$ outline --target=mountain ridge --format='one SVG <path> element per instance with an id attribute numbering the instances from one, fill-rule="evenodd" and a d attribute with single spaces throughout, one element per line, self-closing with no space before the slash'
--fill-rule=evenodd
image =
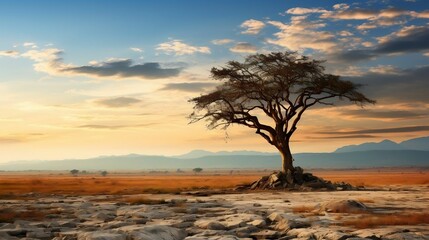
<path id="1" fill-rule="evenodd" d="M 352 152 L 357 151 L 380 150 L 421 150 L 426 151 L 424 150 L 429 150 L 429 136 L 425 137 L 422 137 L 410 139 L 397 143 L 393 141 L 386 139 L 379 142 L 368 142 L 355 145 L 347 145 L 336 149 L 334 152 Z"/>
<path id="2" fill-rule="evenodd" d="M 55 160 L 21 164 L 6 164 L 0 165 L 0 170 L 7 171 L 42 170 L 68 170 L 72 169 L 89 170 L 160 170 L 191 169 L 197 167 L 201 167 L 205 169 L 279 169 L 281 165 L 280 157 L 277 153 L 272 155 L 236 155 L 208 156 L 188 159 L 184 159 L 162 156 L 154 156 L 140 155 L 107 157 L 73 160 Z M 429 151 L 411 150 L 373 150 L 371 151 L 364 151 L 337 153 L 302 153 L 294 154 L 295 161 L 295 165 L 307 168 L 321 168 L 336 169 L 359 168 L 390 167 L 429 167 Z"/>
<path id="3" fill-rule="evenodd" d="M 68 170 L 72 169 L 91 170 L 144 170 L 167 169 L 191 169 L 197 167 L 216 169 L 279 169 L 281 164 L 280 155 L 276 153 L 261 152 L 242 150 L 244 151 L 228 151 L 212 152 L 204 150 L 195 150 L 185 154 L 173 156 L 147 155 L 136 154 L 101 156 L 85 159 L 72 159 L 41 161 L 22 161 L 0 164 L 0 170 L 6 171 L 25 170 Z M 398 144 L 389 140 L 384 140 L 378 143 L 365 143 L 357 145 L 345 146 L 329 153 L 297 153 L 293 155 L 296 161 L 295 165 L 307 168 L 330 168 L 334 169 L 345 168 L 402 167 L 429 167 L 429 137 L 424 137 L 406 140 Z M 424 149 L 423 150 L 407 149 L 408 148 Z"/>

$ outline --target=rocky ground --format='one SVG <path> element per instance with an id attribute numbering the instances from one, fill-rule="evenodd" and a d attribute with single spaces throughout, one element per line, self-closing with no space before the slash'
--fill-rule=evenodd
<path id="1" fill-rule="evenodd" d="M 184 239 L 188 240 L 219 239 L 227 240 L 240 239 L 347 239 L 351 240 L 364 239 L 429 239 L 429 225 L 425 214 L 429 208 L 429 186 L 417 186 L 405 189 L 398 188 L 392 189 L 355 191 L 285 192 L 256 192 L 233 194 L 217 194 L 208 196 L 204 194 L 170 195 L 166 194 L 148 195 L 118 196 L 105 195 L 101 196 L 31 196 L 32 198 L 20 200 L 0 200 L 3 215 L 12 210 L 11 219 L 3 219 L 0 225 L 0 240 L 24 239 L 87 240 L 144 240 L 148 239 L 163 240 Z M 413 223 L 415 215 L 424 218 Z M 34 216 L 18 213 L 31 212 Z M 37 213 L 41 213 L 44 218 L 37 218 Z M 427 223 L 418 225 L 419 221 Z"/>

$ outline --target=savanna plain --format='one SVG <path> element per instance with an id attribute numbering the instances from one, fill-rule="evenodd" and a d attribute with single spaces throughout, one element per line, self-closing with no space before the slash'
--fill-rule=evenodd
<path id="1" fill-rule="evenodd" d="M 207 170 L 197 173 L 190 171 L 110 172 L 104 177 L 98 172 L 80 173 L 74 176 L 67 172 L 0 172 L 0 239 L 95 239 L 99 240 L 154 239 L 185 239 L 189 240 L 212 239 L 429 239 L 429 170 L 418 168 L 382 168 L 373 169 L 328 170 L 320 169 L 308 170 L 315 175 L 331 182 L 346 182 L 359 188 L 351 190 L 331 191 L 323 189 L 308 191 L 237 190 L 236 186 L 250 183 L 270 173 L 270 170 Z"/>

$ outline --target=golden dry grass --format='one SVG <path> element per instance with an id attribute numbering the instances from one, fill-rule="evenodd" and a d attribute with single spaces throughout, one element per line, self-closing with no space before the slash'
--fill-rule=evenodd
<path id="1" fill-rule="evenodd" d="M 356 200 L 362 203 L 374 203 L 376 202 L 372 199 L 368 198 L 359 198 Z"/>
<path id="2" fill-rule="evenodd" d="M 2 173 L 0 176 L 0 199 L 12 198 L 17 199 L 17 195 L 24 198 L 22 195 L 30 193 L 47 194 L 95 195 L 102 194 L 128 194 L 151 193 L 178 193 L 176 192 L 204 189 L 224 189 L 231 188 L 240 184 L 251 183 L 269 172 L 249 172 L 241 171 L 240 175 L 231 175 L 227 174 L 221 175 L 148 175 L 144 176 L 111 174 L 106 177 L 88 175 L 75 177 L 67 175 L 51 174 L 27 174 Z M 342 181 L 348 182 L 354 185 L 374 186 L 400 184 L 404 185 L 429 184 L 429 171 L 403 170 L 380 172 L 372 170 L 327 171 L 318 170 L 312 172 L 316 175 L 335 182 Z"/>
<path id="3" fill-rule="evenodd" d="M 314 206 L 302 205 L 298 205 L 300 206 L 296 206 L 292 207 L 293 214 L 294 213 L 307 213 L 311 212 L 315 210 Z"/>
<path id="4" fill-rule="evenodd" d="M 313 174 L 317 176 L 333 182 L 338 182 L 342 181 L 358 186 L 374 186 L 397 185 L 425 185 L 429 184 L 429 170 L 410 170 L 406 169 L 402 170 L 398 169 L 392 170 L 358 170 L 336 171 L 313 171 Z"/>
<path id="5" fill-rule="evenodd" d="M 429 224 L 429 213 L 420 213 L 406 214 L 397 213 L 393 214 L 387 214 L 371 215 L 367 215 L 359 216 L 359 218 L 351 220 L 347 220 L 341 223 L 341 225 L 346 226 L 352 226 L 359 229 L 372 228 L 381 226 L 396 225 L 412 225 L 425 224 Z"/>
<path id="6" fill-rule="evenodd" d="M 125 176 L 95 177 L 87 176 L 83 177 L 61 176 L 49 176 L 37 175 L 31 176 L 13 175 L 3 176 L 0 176 L 0 199 L 29 193 L 48 194 L 62 194 L 85 195 L 112 194 L 128 194 L 151 193 L 171 193 L 202 189 L 222 189 L 231 188 L 237 185 L 251 182 L 260 177 L 256 175 L 222 176 L 208 176 L 204 175 L 200 176 Z"/>

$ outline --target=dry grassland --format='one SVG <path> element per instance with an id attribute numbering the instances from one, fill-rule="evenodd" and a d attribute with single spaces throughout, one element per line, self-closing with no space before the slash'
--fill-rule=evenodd
<path id="1" fill-rule="evenodd" d="M 381 214 L 375 215 L 371 214 L 360 216 L 358 218 L 351 220 L 346 220 L 340 225 L 347 226 L 352 226 L 356 228 L 361 229 L 371 228 L 383 226 L 402 225 L 412 225 L 425 224 L 429 224 L 429 213 L 415 213 L 411 214 L 403 213 L 396 213 L 394 214 Z"/>
<path id="2" fill-rule="evenodd" d="M 30 193 L 47 194 L 97 195 L 100 194 L 128 194 L 151 193 L 176 193 L 184 191 L 207 189 L 228 189 L 240 184 L 253 182 L 263 175 L 267 175 L 267 172 L 246 172 L 242 171 L 239 175 L 219 174 L 183 175 L 165 174 L 156 175 L 118 174 L 112 174 L 106 177 L 102 177 L 98 175 L 83 175 L 75 177 L 67 174 L 63 175 L 55 174 L 32 174 L 2 173 L 0 176 L 0 199 L 13 198 L 17 196 Z M 400 185 L 425 185 L 429 184 L 429 170 L 417 170 L 397 170 L 393 171 L 363 170 L 333 171 L 321 170 L 313 171 L 314 174 L 323 178 L 336 182 L 342 181 L 350 183 L 354 185 L 371 186 Z"/>
<path id="3" fill-rule="evenodd" d="M 323 178 L 334 182 L 338 182 L 342 181 L 347 182 L 353 185 L 360 186 L 375 186 L 398 185 L 429 185 L 429 170 L 403 169 L 394 169 L 392 170 L 367 170 L 329 171 L 313 171 L 314 174 Z"/>

